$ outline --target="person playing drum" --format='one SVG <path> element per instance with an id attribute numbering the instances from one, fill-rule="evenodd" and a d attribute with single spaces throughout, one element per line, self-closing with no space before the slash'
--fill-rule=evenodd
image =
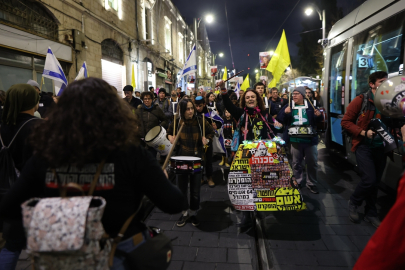
<path id="1" fill-rule="evenodd" d="M 302 163 L 304 156 L 307 167 L 306 187 L 313 193 L 319 193 L 316 186 L 317 178 L 317 172 L 318 166 L 317 162 L 318 150 L 317 152 L 318 137 L 315 131 L 316 123 L 321 121 L 322 117 L 320 111 L 314 107 L 311 102 L 306 100 L 306 91 L 304 87 L 297 87 L 292 94 L 292 103 L 284 106 L 279 113 L 277 117 L 278 121 L 284 124 L 285 128 L 283 138 L 287 143 L 291 141 L 292 169 L 297 182 L 298 187 L 301 188 L 301 182 L 303 178 L 303 172 Z"/>
<path id="2" fill-rule="evenodd" d="M 223 81 L 222 80 L 219 84 L 221 88 L 221 92 L 224 103 L 226 109 L 235 119 L 239 120 L 239 125 L 237 126 L 240 130 L 238 141 L 240 145 L 245 140 L 257 140 L 272 139 L 270 134 L 273 132 L 268 127 L 268 125 L 273 125 L 279 128 L 283 127 L 280 123 L 276 122 L 271 115 L 276 114 L 273 110 L 269 116 L 268 110 L 266 110 L 263 100 L 257 91 L 249 88 L 241 97 L 241 108 L 235 106 L 232 102 L 227 94 L 227 90 Z M 245 228 L 252 226 L 252 221 L 251 212 L 245 211 L 244 210 L 242 220 L 238 225 L 239 226 Z"/>
<path id="3" fill-rule="evenodd" d="M 196 109 L 193 103 L 189 100 L 184 99 L 179 102 L 180 119 L 176 122 L 176 129 L 184 122 L 184 126 L 181 133 L 177 134 L 177 129 L 175 135 L 180 136 L 176 147 L 178 156 L 189 156 L 202 158 L 205 152 L 204 148 L 214 136 L 214 131 L 211 125 L 206 120 L 203 127 L 203 118 L 196 115 Z M 190 180 L 190 202 L 191 203 L 184 205 L 181 217 L 179 219 L 176 224 L 179 227 L 184 226 L 189 219 L 193 226 L 198 226 L 199 222 L 196 216 L 196 212 L 199 208 L 200 202 L 200 192 L 202 173 L 188 175 L 187 174 L 177 175 L 177 181 L 179 189 L 187 196 L 188 183 Z M 174 123 L 171 123 L 168 129 L 168 134 L 174 134 L 173 133 Z M 169 135 L 168 138 L 173 145 L 176 136 Z M 205 135 L 203 133 L 205 129 Z"/>

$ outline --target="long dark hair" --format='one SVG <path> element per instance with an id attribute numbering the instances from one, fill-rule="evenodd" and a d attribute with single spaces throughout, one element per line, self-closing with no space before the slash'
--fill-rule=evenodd
<path id="1" fill-rule="evenodd" d="M 214 95 L 215 98 L 214 103 L 216 100 L 216 98 L 213 92 L 208 92 L 206 95 L 206 104 L 209 104 L 210 102 L 209 98 L 210 98 L 211 95 Z"/>
<path id="2" fill-rule="evenodd" d="M 191 100 L 186 99 L 182 99 L 179 103 L 178 105 L 180 113 L 180 117 L 184 120 L 185 120 L 185 113 L 187 109 L 187 105 L 189 102 L 193 105 L 194 111 L 195 114 L 196 112 L 196 108 L 194 104 Z"/>
<path id="3" fill-rule="evenodd" d="M 259 94 L 256 90 L 252 89 L 249 89 L 245 91 L 240 100 L 241 108 L 245 108 L 246 107 L 246 103 L 245 96 L 248 92 L 253 92 L 256 96 L 258 106 L 262 113 L 264 113 L 266 111 L 265 106 L 263 100 L 259 95 Z"/>
<path id="4" fill-rule="evenodd" d="M 81 166 L 87 163 L 97 161 L 118 149 L 122 149 L 130 145 L 137 145 L 139 141 L 138 132 L 138 122 L 136 116 L 132 113 L 130 107 L 118 95 L 106 81 L 96 78 L 87 78 L 72 83 L 65 89 L 58 102 L 48 114 L 48 120 L 44 121 L 35 128 L 30 139 L 35 154 L 45 159 L 52 168 L 68 164 L 74 164 Z"/>

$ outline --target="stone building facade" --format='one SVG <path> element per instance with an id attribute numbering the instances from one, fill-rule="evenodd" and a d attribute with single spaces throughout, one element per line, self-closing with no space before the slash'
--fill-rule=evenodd
<path id="1" fill-rule="evenodd" d="M 14 83 L 24 83 L 29 79 L 34 79 L 43 86 L 43 90 L 50 92 L 54 89 L 50 79 L 41 80 L 47 48 L 51 47 L 62 67 L 69 82 L 73 81 L 83 62 L 86 61 L 89 75 L 105 79 L 120 92 L 124 86 L 131 83 L 133 69 L 136 80 L 136 90 L 143 91 L 151 87 L 164 87 L 168 90 L 174 89 L 179 85 L 185 88 L 195 87 L 177 77 L 195 41 L 194 27 L 187 25 L 178 10 L 170 0 L 5 0 L 0 0 L 0 54 L 6 57 L 0 57 L 0 89 L 6 90 Z M 199 73 L 201 85 L 212 85 L 209 67 L 211 63 L 211 50 L 203 21 L 199 27 Z"/>

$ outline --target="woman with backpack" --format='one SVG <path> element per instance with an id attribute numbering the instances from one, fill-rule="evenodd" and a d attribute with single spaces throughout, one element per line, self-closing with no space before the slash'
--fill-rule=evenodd
<path id="1" fill-rule="evenodd" d="M 28 142 L 28 138 L 32 131 L 34 125 L 41 121 L 34 114 L 38 107 L 40 97 L 35 89 L 31 85 L 25 84 L 15 84 L 7 91 L 3 106 L 2 122 L 0 130 L 0 201 L 9 189 L 11 183 L 15 182 L 19 173 L 24 167 L 27 161 L 32 155 L 32 148 Z M 3 221 L 3 237 L 6 241 L 5 247 L 0 251 L 0 269 L 15 269 L 20 254 L 25 245 L 26 240 L 24 234 L 21 218 L 13 218 Z"/>
<path id="2" fill-rule="evenodd" d="M 102 218 L 102 226 L 110 238 L 121 239 L 117 246 L 112 269 L 136 269 L 125 260 L 131 250 L 136 250 L 135 240 L 147 241 L 151 233 L 141 221 L 141 217 L 137 216 L 130 221 L 129 217 L 139 210 L 143 196 L 146 195 L 158 208 L 167 213 L 180 213 L 184 204 L 185 198 L 179 189 L 170 183 L 156 160 L 147 150 L 139 146 L 138 119 L 107 82 L 97 78 L 87 78 L 70 84 L 63 92 L 56 106 L 48 116 L 48 120 L 41 123 L 35 128 L 30 139 L 34 155 L 26 164 L 20 177 L 0 204 L 0 217 L 21 219 L 21 204 L 32 197 L 60 197 L 60 189 L 69 183 L 79 188 L 85 193 L 94 187 L 94 195 L 105 198 L 106 204 Z M 79 195 L 76 189 L 67 189 L 67 195 Z M 129 222 L 126 230 L 121 231 L 125 222 Z"/>
<path id="3" fill-rule="evenodd" d="M 249 89 L 245 91 L 240 100 L 241 107 L 236 107 L 230 99 L 224 86 L 225 86 L 223 81 L 219 83 L 224 104 L 226 109 L 233 117 L 239 121 L 236 128 L 237 131 L 234 132 L 234 139 L 238 147 L 244 140 L 249 140 L 253 141 L 267 139 L 271 139 L 271 130 L 270 125 L 273 125 L 278 128 L 282 128 L 282 125 L 273 119 L 272 115 L 276 114 L 273 107 L 271 108 L 270 115 L 264 104 L 263 100 L 257 91 L 252 89 Z M 252 226 L 252 219 L 249 211 L 244 211 L 242 221 L 237 225 L 244 228 Z"/>

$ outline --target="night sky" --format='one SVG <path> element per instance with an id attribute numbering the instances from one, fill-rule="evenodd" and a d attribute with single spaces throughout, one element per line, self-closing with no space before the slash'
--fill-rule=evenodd
<path id="1" fill-rule="evenodd" d="M 297 56 L 298 49 L 296 44 L 301 38 L 299 34 L 302 32 L 301 20 L 313 20 L 315 25 L 319 25 L 319 39 L 322 38 L 321 22 L 317 13 L 314 13 L 309 17 L 305 15 L 304 11 L 308 4 L 314 2 L 310 0 L 226 0 L 228 15 L 229 27 L 234 63 L 237 70 L 244 69 L 247 73 L 247 68 L 250 67 L 251 76 L 254 74 L 254 69 L 259 67 L 259 52 L 266 51 L 275 50 L 281 35 L 283 29 L 285 29 L 291 57 Z M 232 61 L 230 52 L 227 26 L 225 14 L 225 0 L 171 0 L 176 5 L 188 25 L 192 24 L 194 17 L 204 18 L 206 14 L 212 14 L 214 17 L 214 22 L 207 25 L 207 31 L 213 53 L 223 52 L 225 57 L 216 59 L 216 64 L 221 68 L 226 65 L 229 71 L 232 67 Z M 338 0 L 338 6 L 343 8 L 344 16 L 352 10 L 359 5 L 355 0 Z M 298 1 L 300 1 L 280 30 L 276 33 L 278 29 Z"/>

